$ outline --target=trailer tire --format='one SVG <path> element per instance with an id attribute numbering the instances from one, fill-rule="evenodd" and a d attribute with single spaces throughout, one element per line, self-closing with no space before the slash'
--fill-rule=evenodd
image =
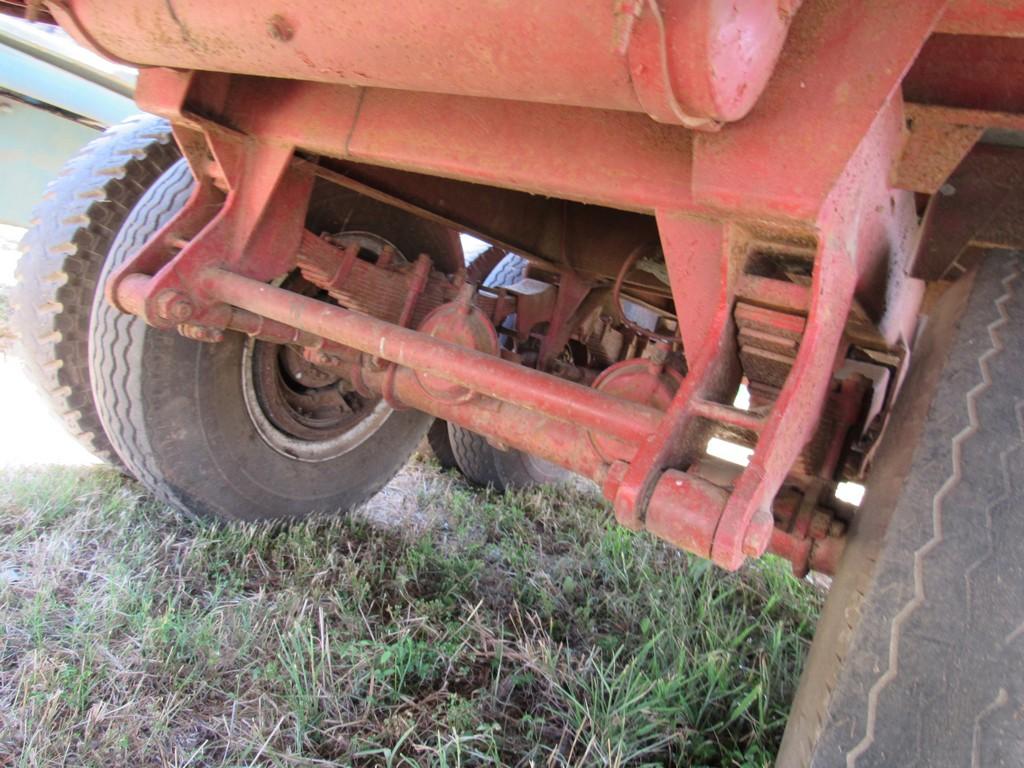
<path id="1" fill-rule="evenodd" d="M 117 458 L 102 427 L 93 395 L 88 364 L 88 331 L 98 276 L 121 225 L 144 192 L 180 156 L 165 119 L 141 114 L 108 128 L 71 158 L 45 192 L 43 200 L 34 210 L 33 222 L 20 243 L 23 254 L 17 266 L 13 324 L 29 376 L 44 395 L 49 406 L 75 438 L 97 457 L 108 461 Z"/>
<path id="2" fill-rule="evenodd" d="M 916 359 L 874 465 L 874 474 L 824 609 L 802 677 L 777 762 L 784 766 L 857 767 L 901 765 L 995 766 L 1024 765 L 1024 529 L 1024 305 L 1024 257 L 1015 253 L 989 254 L 973 278 L 961 278 L 936 305 L 913 352 Z"/>
<path id="3" fill-rule="evenodd" d="M 452 469 L 458 466 L 449 435 L 448 422 L 442 419 L 435 419 L 432 423 L 425 439 L 425 444 L 422 450 L 432 456 L 438 462 L 442 469 Z"/>
<path id="4" fill-rule="evenodd" d="M 192 341 L 171 330 L 159 330 L 146 325 L 139 317 L 120 313 L 98 297 L 91 327 L 90 356 L 99 412 L 110 439 L 122 460 L 156 496 L 190 515 L 229 520 L 288 520 L 346 512 L 374 494 L 400 469 L 427 431 L 432 417 L 415 410 L 392 411 L 381 401 L 367 401 L 365 413 L 355 407 L 356 423 L 320 441 L 279 434 L 283 429 L 254 393 L 260 378 L 255 371 L 257 356 L 276 365 L 289 354 L 287 348 L 270 346 L 269 351 L 257 353 L 259 342 L 229 331 L 222 342 L 209 344 Z M 184 160 L 172 168 L 146 193 L 121 230 L 101 277 L 101 282 L 183 206 L 194 184 Z M 373 231 L 388 240 L 402 253 L 430 251 L 422 236 L 424 221 L 361 198 L 335 214 L 346 230 Z M 283 366 L 270 379 L 285 375 Z"/>
<path id="5" fill-rule="evenodd" d="M 505 490 L 498 473 L 495 461 L 496 450 L 480 435 L 445 421 L 449 442 L 457 468 L 471 483 L 484 487 L 492 487 L 498 490 Z"/>
<path id="6" fill-rule="evenodd" d="M 550 485 L 565 482 L 571 474 L 554 464 L 514 449 L 502 450 L 491 445 L 484 437 L 453 424 L 448 424 L 448 437 L 456 466 L 469 481 L 477 485 L 503 491 L 540 485 Z M 499 287 L 513 284 L 524 277 L 528 262 L 518 255 L 508 254 L 494 267 L 483 283 L 485 287 Z"/>

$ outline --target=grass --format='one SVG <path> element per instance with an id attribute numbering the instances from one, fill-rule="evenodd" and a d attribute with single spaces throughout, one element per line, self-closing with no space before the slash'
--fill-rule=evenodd
<path id="1" fill-rule="evenodd" d="M 502 497 L 474 491 L 453 476 L 415 462 L 398 479 L 402 511 L 375 501 L 362 515 L 283 528 L 217 526 L 185 520 L 110 469 L 50 469 L 0 473 L 0 766 L 190 765 L 195 766 L 713 765 L 760 766 L 772 762 L 819 604 L 816 592 L 771 558 L 731 575 L 615 525 L 602 501 L 584 490 L 544 490 Z"/>

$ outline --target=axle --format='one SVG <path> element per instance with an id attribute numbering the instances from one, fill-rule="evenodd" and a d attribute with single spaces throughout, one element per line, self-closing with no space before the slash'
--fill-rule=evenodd
<path id="1" fill-rule="evenodd" d="M 222 314 L 227 328 L 305 347 L 312 360 L 338 371 L 395 406 L 414 408 L 486 435 L 502 447 L 512 447 L 551 461 L 589 478 L 609 490 L 643 444 L 653 438 L 662 414 L 656 409 L 524 367 L 481 352 L 220 269 L 209 269 L 197 281 L 202 296 L 236 309 Z M 666 471 L 654 489 L 645 517 L 645 529 L 678 547 L 708 557 L 716 528 L 728 499 L 728 491 L 691 473 Z M 790 560 L 796 572 L 833 568 L 843 547 L 843 526 L 812 530 L 794 525 L 792 513 L 781 515 L 771 539 L 746 548 L 750 556 L 775 551 Z M 130 312 L 141 312 L 152 278 L 135 274 L 126 276 L 118 288 L 117 303 Z M 425 376 L 435 377 L 453 386 L 454 398 L 439 392 Z"/>
<path id="2" fill-rule="evenodd" d="M 298 328 L 395 364 L 433 375 L 505 402 L 552 415 L 565 421 L 631 443 L 641 442 L 656 430 L 661 415 L 654 409 L 608 396 L 594 389 L 556 378 L 484 353 L 435 339 L 427 341 L 421 333 L 288 291 L 280 290 L 224 270 L 208 270 L 199 280 L 201 290 L 210 298 Z M 130 276 L 119 293 L 119 301 L 125 308 L 140 305 L 131 297 L 145 295 L 145 277 Z"/>

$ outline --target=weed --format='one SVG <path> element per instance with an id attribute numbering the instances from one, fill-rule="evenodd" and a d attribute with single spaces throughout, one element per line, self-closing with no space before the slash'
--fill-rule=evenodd
<path id="1" fill-rule="evenodd" d="M 452 476 L 414 462 L 398 478 L 404 512 L 396 516 L 377 499 L 349 519 L 311 521 L 286 528 L 217 525 L 183 520 L 111 469 L 52 469 L 0 475 L 0 765 L 235 765 L 764 765 L 774 753 L 820 602 L 813 588 L 790 577 L 785 564 L 768 558 L 732 575 L 616 525 L 604 502 L 583 489 L 544 489 L 502 496 L 470 489 Z"/>

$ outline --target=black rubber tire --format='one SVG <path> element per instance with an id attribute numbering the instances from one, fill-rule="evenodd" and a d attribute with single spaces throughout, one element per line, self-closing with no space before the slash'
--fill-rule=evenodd
<path id="1" fill-rule="evenodd" d="M 446 421 L 450 445 L 458 469 L 463 476 L 473 484 L 483 487 L 491 487 L 501 491 L 505 490 L 495 462 L 497 451 L 480 435 Z"/>
<path id="2" fill-rule="evenodd" d="M 448 427 L 448 422 L 442 419 L 434 419 L 425 439 L 425 450 L 434 457 L 443 469 L 452 469 L 458 466 L 449 436 Z"/>
<path id="3" fill-rule="evenodd" d="M 21 243 L 23 254 L 17 266 L 13 324 L 30 377 L 44 394 L 52 410 L 61 418 L 69 432 L 97 457 L 110 461 L 116 457 L 100 422 L 92 392 L 88 362 L 88 330 L 98 276 L 119 229 L 141 196 L 180 156 L 165 119 L 140 114 L 108 128 L 71 158 L 48 188 Z"/>
<path id="4" fill-rule="evenodd" d="M 517 282 L 525 276 L 528 263 L 525 259 L 515 254 L 510 253 L 505 256 L 489 273 L 482 283 L 486 287 L 498 287 L 511 285 Z"/>
<path id="5" fill-rule="evenodd" d="M 457 466 L 463 475 L 472 483 L 502 491 L 541 485 L 559 484 L 566 481 L 571 474 L 554 464 L 515 450 L 501 450 L 491 445 L 484 437 L 453 424 L 448 424 L 448 434 L 452 452 Z M 526 274 L 527 260 L 514 254 L 508 254 L 497 264 L 484 281 L 485 287 L 498 287 L 515 283 Z"/>
<path id="6" fill-rule="evenodd" d="M 487 442 L 484 437 L 453 424 L 438 419 L 442 429 L 447 449 L 452 459 L 452 466 L 472 483 L 484 487 L 491 487 L 504 492 L 505 487 L 497 468 L 497 450 Z M 488 273 L 481 284 L 486 287 L 491 287 L 511 284 L 520 279 L 525 273 L 527 262 L 519 256 L 508 254 L 499 261 Z M 437 442 L 441 443 L 439 428 Z M 434 448 L 435 456 L 439 448 Z"/>
<path id="7" fill-rule="evenodd" d="M 1020 254 L 990 254 L 974 275 L 953 286 L 935 309 L 914 351 L 915 363 L 876 461 L 871 485 L 855 522 L 850 545 L 834 581 L 805 668 L 778 759 L 779 766 L 1024 766 L 1024 386 L 1024 261 Z"/>
<path id="8" fill-rule="evenodd" d="M 570 475 L 568 471 L 547 461 L 517 450 L 501 450 L 488 443 L 486 439 L 478 434 L 449 423 L 448 427 L 450 441 L 459 469 L 469 481 L 482 487 L 489 487 L 502 492 L 515 489 L 521 489 L 542 485 L 554 485 L 566 482 Z"/>
<path id="9" fill-rule="evenodd" d="M 373 495 L 400 469 L 427 431 L 432 417 L 416 411 L 393 411 L 371 436 L 345 453 L 314 462 L 295 459 L 273 448 L 262 438 L 246 408 L 240 375 L 246 339 L 230 332 L 221 343 L 206 344 L 189 341 L 173 331 L 151 329 L 138 318 L 118 312 L 99 297 L 93 312 L 90 355 L 99 413 L 113 445 L 126 465 L 160 498 L 189 514 L 231 520 L 288 520 L 347 511 Z M 184 204 L 194 181 L 183 161 L 169 170 L 144 196 L 123 227 L 101 276 L 101 282 Z M 374 231 L 394 243 L 402 253 L 432 252 L 421 236 L 425 223 L 400 211 L 361 199 L 333 213 L 346 229 Z"/>

